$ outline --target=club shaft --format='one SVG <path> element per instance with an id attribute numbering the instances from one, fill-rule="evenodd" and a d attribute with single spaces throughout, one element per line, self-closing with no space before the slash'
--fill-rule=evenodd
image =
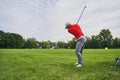
<path id="1" fill-rule="evenodd" d="M 77 24 L 78 24 L 84 11 L 87 6 L 84 6 L 83 10 L 80 15 L 76 23 Z"/>

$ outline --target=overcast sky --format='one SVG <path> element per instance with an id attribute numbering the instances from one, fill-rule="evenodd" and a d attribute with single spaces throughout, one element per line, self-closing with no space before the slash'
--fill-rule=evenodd
<path id="1" fill-rule="evenodd" d="M 26 39 L 27 38 L 33 37 L 40 41 L 44 40 L 44 41 L 48 40 L 55 41 L 67 41 L 72 39 L 74 37 L 65 30 L 65 28 L 64 24 L 67 22 L 73 23 L 77 23 L 76 22 L 79 16 L 82 11 L 83 7 L 86 5 L 87 7 L 79 23 L 81 26 L 85 35 L 90 37 L 92 35 L 98 35 L 101 30 L 104 29 L 109 29 L 114 37 L 120 37 L 120 0 L 0 0 L 0 30 L 2 30 L 6 32 L 17 33 L 21 35 Z"/>

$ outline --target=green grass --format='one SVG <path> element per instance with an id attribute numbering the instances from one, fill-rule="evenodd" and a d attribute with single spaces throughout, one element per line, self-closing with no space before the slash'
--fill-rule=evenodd
<path id="1" fill-rule="evenodd" d="M 45 50 L 39 49 L 0 49 L 0 80 L 120 80 L 120 68 L 116 68 L 115 65 L 115 60 L 113 60 L 117 57 L 120 57 L 120 49 L 110 49 L 106 50 L 102 49 L 85 49 L 83 54 L 84 66 L 80 68 L 74 66 L 74 64 L 77 60 L 76 56 L 75 55 L 74 50 L 64 49 L 58 50 L 60 49 L 53 50 L 55 49 L 43 49 Z"/>

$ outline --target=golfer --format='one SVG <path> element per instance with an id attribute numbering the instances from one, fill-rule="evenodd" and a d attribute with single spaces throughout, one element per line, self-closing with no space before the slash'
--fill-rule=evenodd
<path id="1" fill-rule="evenodd" d="M 79 62 L 75 63 L 76 67 L 80 67 L 83 66 L 82 53 L 85 45 L 86 39 L 83 32 L 82 31 L 81 27 L 77 24 L 66 23 L 65 25 L 65 29 L 68 29 L 68 32 L 73 35 L 74 35 L 74 36 L 76 39 L 77 41 L 76 46 L 75 50 L 76 48 L 75 52 L 78 59 L 78 61 Z"/>

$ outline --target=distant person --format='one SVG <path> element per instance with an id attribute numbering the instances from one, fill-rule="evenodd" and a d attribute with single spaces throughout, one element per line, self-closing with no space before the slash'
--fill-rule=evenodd
<path id="1" fill-rule="evenodd" d="M 83 33 L 81 28 L 80 25 L 76 24 L 66 23 L 65 25 L 65 29 L 68 29 L 68 32 L 73 35 L 74 35 L 74 36 L 76 39 L 77 41 L 76 46 L 75 50 L 76 48 L 75 52 L 78 59 L 78 61 L 79 62 L 75 63 L 76 67 L 80 67 L 84 65 L 83 64 L 82 54 L 86 41 L 86 37 L 85 39 L 84 33 Z"/>

